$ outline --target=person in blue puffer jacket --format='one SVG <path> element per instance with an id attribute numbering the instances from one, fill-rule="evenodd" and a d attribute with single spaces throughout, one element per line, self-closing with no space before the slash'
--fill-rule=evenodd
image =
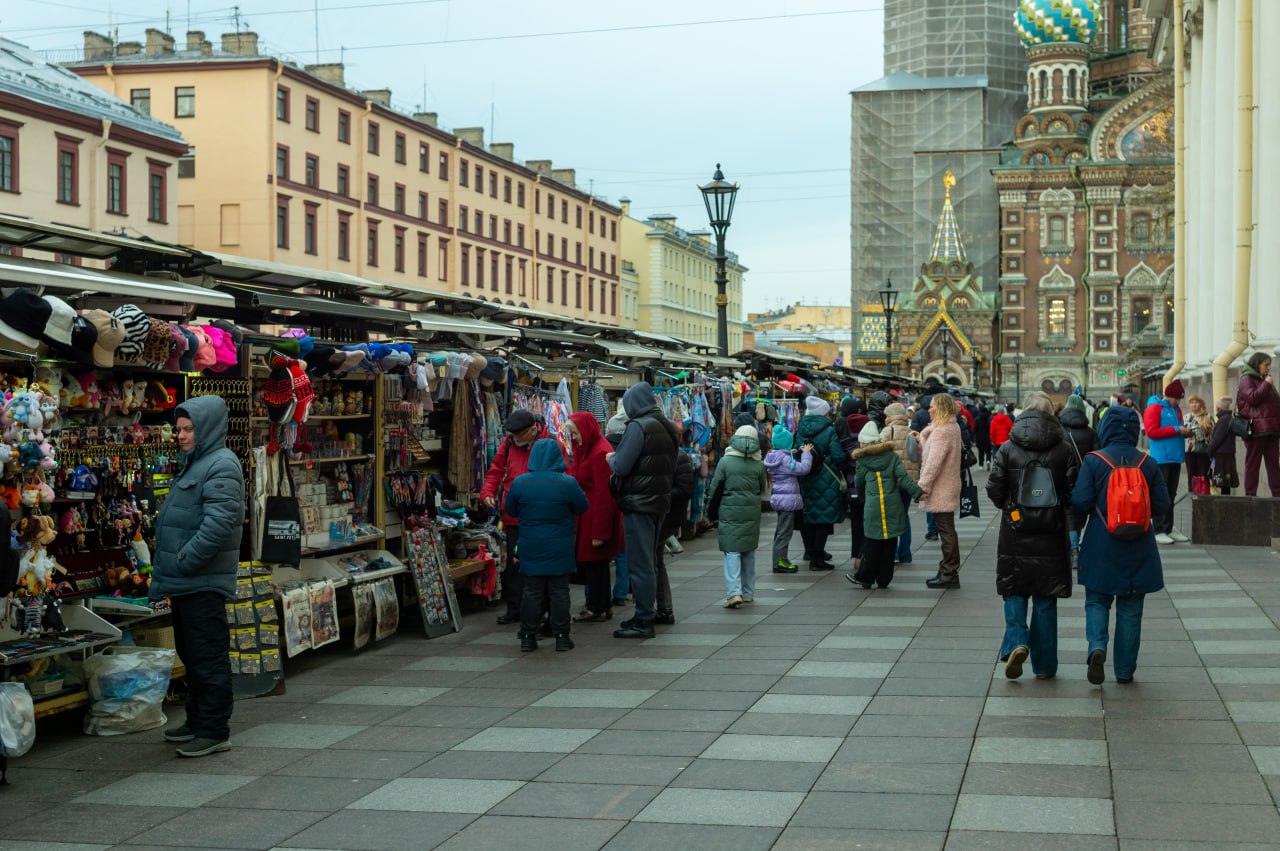
<path id="1" fill-rule="evenodd" d="M 1176 379 L 1165 387 L 1163 396 L 1153 395 L 1149 397 L 1143 418 L 1143 426 L 1149 442 L 1149 454 L 1158 465 L 1170 499 L 1170 508 L 1166 511 L 1152 516 L 1156 542 L 1160 544 L 1185 543 L 1190 539 L 1173 527 L 1173 501 L 1176 496 L 1182 468 L 1185 460 L 1185 438 L 1191 434 L 1191 429 L 1184 426 L 1180 404 L 1185 392 L 1181 381 Z"/>

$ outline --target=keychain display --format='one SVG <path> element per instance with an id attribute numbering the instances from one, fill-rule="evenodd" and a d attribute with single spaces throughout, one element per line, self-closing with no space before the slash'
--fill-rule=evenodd
<path id="1" fill-rule="evenodd" d="M 442 527 L 426 518 L 405 518 L 405 561 L 413 577 L 426 632 L 430 638 L 461 630 L 461 617 L 450 573 Z"/>

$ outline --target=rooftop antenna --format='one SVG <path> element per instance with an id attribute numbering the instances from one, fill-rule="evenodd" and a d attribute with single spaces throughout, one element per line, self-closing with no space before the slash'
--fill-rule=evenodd
<path id="1" fill-rule="evenodd" d="M 491 110 L 489 134 L 491 143 L 496 137 L 494 132 L 495 112 L 496 88 L 495 84 L 491 80 Z"/>
<path id="2" fill-rule="evenodd" d="M 318 0 L 313 0 L 314 39 L 315 59 L 316 64 L 320 64 L 319 31 Z"/>
<path id="3" fill-rule="evenodd" d="M 235 29 L 237 36 L 240 32 L 240 7 L 237 5 L 233 7 L 233 17 Z"/>

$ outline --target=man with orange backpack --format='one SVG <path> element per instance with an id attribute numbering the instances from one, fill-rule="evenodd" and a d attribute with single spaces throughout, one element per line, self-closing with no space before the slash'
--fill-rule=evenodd
<path id="1" fill-rule="evenodd" d="M 1109 639 L 1108 628 L 1113 601 L 1116 608 L 1113 670 L 1117 683 L 1132 683 L 1137 662 L 1145 595 L 1163 589 L 1162 565 L 1151 519 L 1170 509 L 1170 498 L 1157 462 L 1138 449 L 1139 417 L 1131 407 L 1113 407 L 1099 423 L 1098 436 L 1102 449 L 1086 455 L 1072 493 L 1072 509 L 1088 517 L 1079 558 L 1078 580 L 1087 589 L 1085 602 L 1088 679 L 1095 686 L 1104 682 Z"/>

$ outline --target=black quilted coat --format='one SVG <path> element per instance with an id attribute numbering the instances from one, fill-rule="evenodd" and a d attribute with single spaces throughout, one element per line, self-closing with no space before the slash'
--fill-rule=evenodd
<path id="1" fill-rule="evenodd" d="M 987 485 L 988 496 L 1002 512 L 997 557 L 997 592 L 1002 596 L 1070 597 L 1073 580 L 1070 563 L 1065 506 L 1057 531 L 1033 532 L 1012 529 L 1009 520 L 1009 502 L 1017 487 L 1022 469 L 1034 458 L 1052 471 L 1060 505 L 1068 506 L 1080 465 L 1056 418 L 1025 410 L 1016 420 L 1008 440 L 996 453 Z"/>
<path id="2" fill-rule="evenodd" d="M 811 442 L 821 463 L 814 463 L 812 472 L 799 482 L 804 502 L 804 520 L 810 524 L 838 524 L 845 519 L 845 500 L 838 483 L 844 480 L 844 468 L 847 457 L 831 421 L 827 417 L 805 414 L 799 421 L 795 443 L 797 447 Z"/>

